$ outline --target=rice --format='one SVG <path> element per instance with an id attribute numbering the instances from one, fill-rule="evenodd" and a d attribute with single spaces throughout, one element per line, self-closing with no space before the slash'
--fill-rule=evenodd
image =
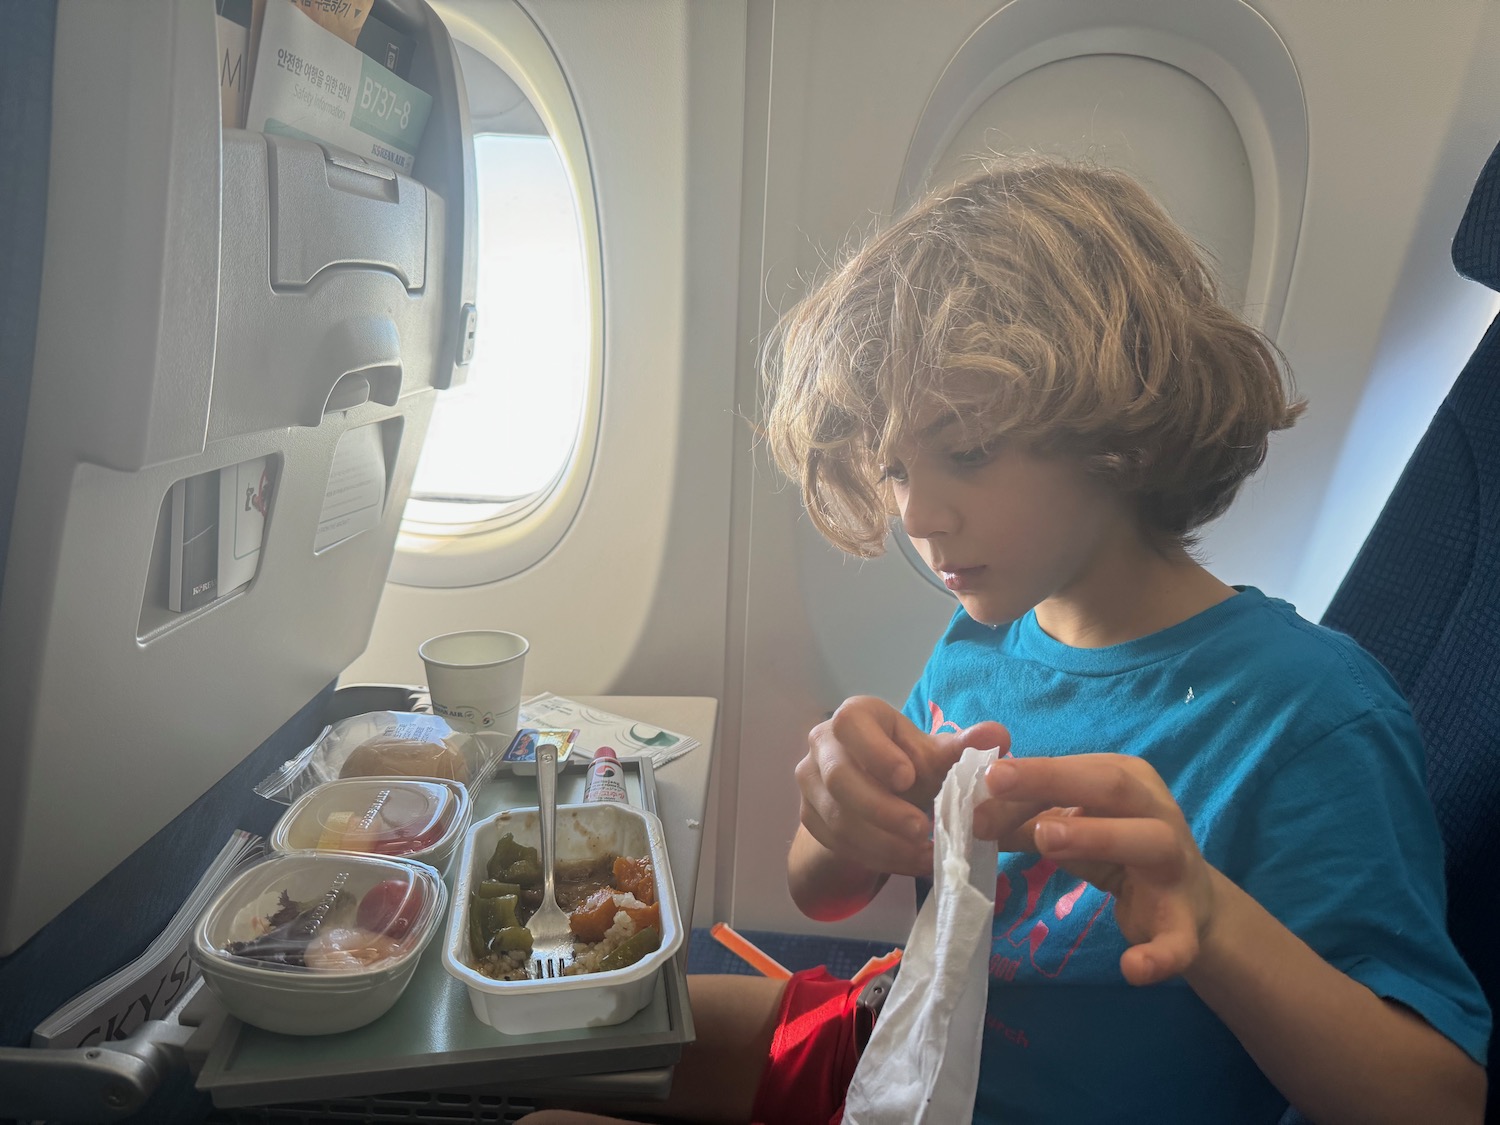
<path id="1" fill-rule="evenodd" d="M 615 892 L 614 898 L 617 909 L 612 924 L 600 941 L 593 943 L 575 942 L 575 960 L 563 970 L 566 977 L 598 972 L 601 960 L 637 932 L 637 925 L 624 908 L 642 909 L 646 906 L 631 893 Z M 520 950 L 496 954 L 492 953 L 479 960 L 475 967 L 486 976 L 499 981 L 520 981 L 530 979 L 528 971 L 530 955 Z"/>
<path id="2" fill-rule="evenodd" d="M 636 923 L 624 909 L 618 909 L 612 924 L 600 941 L 595 943 L 575 943 L 575 961 L 564 969 L 564 975 L 580 975 L 598 971 L 601 960 L 637 932 Z M 640 907 L 645 905 L 636 900 L 634 894 L 617 894 L 615 898 L 617 907 L 627 906 Z"/>
<path id="3" fill-rule="evenodd" d="M 479 960 L 475 968 L 487 977 L 502 981 L 516 981 L 528 979 L 527 967 L 529 960 L 529 954 L 523 951 L 511 951 L 497 954 L 492 953 Z"/>

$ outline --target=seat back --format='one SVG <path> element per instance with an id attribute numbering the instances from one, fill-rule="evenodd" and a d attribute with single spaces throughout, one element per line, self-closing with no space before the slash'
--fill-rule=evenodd
<path id="1" fill-rule="evenodd" d="M 10 158 L 0 163 L 0 261 L 8 265 L 0 274 L 0 582 L 4 575 L 20 469 L 30 392 L 40 298 L 51 126 L 50 112 L 56 3 L 31 3 L 24 0 L 0 0 L 0 23 L 7 31 L 0 39 L 0 131 Z"/>
<path id="2" fill-rule="evenodd" d="M 1391 671 L 1410 702 L 1426 743 L 1429 787 L 1445 842 L 1449 930 L 1494 1008 L 1500 1009 L 1500 911 L 1492 886 L 1500 861 L 1500 320 L 1491 325 L 1436 414 L 1324 616 L 1322 623 L 1352 636 Z M 1497 147 L 1481 173 L 1453 242 L 1452 258 L 1460 274 L 1500 290 L 1500 151 Z M 1488 1120 L 1500 1120 L 1500 1097 L 1491 1096 Z M 1491 1038 L 1489 1063 L 1496 1074 L 1497 1039 Z"/>
<path id="3" fill-rule="evenodd" d="M 252 785 L 308 744 L 320 730 L 334 695 L 331 682 L 224 778 L 117 866 L 17 951 L 0 959 L 0 1047 L 27 1046 L 34 1026 L 66 1000 L 138 955 L 163 929 L 235 827 L 267 835 L 283 807 L 254 796 Z M 0 133 L 8 158 L 0 163 L 0 297 L 0 586 L 4 581 L 30 400 L 43 267 L 51 136 L 52 77 L 57 13 L 56 0 L 0 0 Z M 186 1072 L 169 1076 L 155 1099 L 130 1120 L 145 1125 L 170 1125 L 201 1120 L 207 1111 L 207 1095 L 197 1095 Z M 0 747 L 6 784 L 12 784 L 10 746 Z M 0 1082 L 0 1118 L 6 1117 L 6 1090 Z"/>

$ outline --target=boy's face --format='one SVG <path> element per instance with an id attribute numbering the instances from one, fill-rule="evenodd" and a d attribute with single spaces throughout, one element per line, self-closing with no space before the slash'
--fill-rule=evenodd
<path id="1" fill-rule="evenodd" d="M 1048 599 L 1104 582 L 1122 537 L 1134 537 L 1129 515 L 1116 495 L 1087 474 L 1076 458 L 1033 456 L 1000 440 L 979 446 L 966 439 L 956 417 L 936 420 L 882 468 L 893 490 L 903 527 L 924 558 L 975 620 L 991 625 L 1011 622 Z"/>

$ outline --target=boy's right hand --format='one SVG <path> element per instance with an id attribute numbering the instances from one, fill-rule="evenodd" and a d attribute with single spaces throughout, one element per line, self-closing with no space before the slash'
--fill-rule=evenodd
<path id="1" fill-rule="evenodd" d="M 923 876 L 932 874 L 932 813 L 934 800 L 946 776 L 966 747 L 1009 749 L 1009 734 L 999 722 L 984 722 L 962 731 L 927 735 L 904 715 L 877 697 L 852 697 L 809 733 L 809 753 L 797 764 L 796 775 L 801 794 L 801 820 L 808 833 L 830 852 L 872 871 Z"/>

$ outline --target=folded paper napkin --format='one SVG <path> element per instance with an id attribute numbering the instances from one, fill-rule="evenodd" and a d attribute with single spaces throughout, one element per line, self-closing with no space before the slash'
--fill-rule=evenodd
<path id="1" fill-rule="evenodd" d="M 983 774 L 998 752 L 968 748 L 948 775 L 935 805 L 934 886 L 919 912 L 895 982 L 855 1072 L 845 1101 L 844 1125 L 950 1125 L 971 1120 L 978 1080 L 996 875 L 997 843 L 973 838 L 973 807 L 985 797 Z"/>

